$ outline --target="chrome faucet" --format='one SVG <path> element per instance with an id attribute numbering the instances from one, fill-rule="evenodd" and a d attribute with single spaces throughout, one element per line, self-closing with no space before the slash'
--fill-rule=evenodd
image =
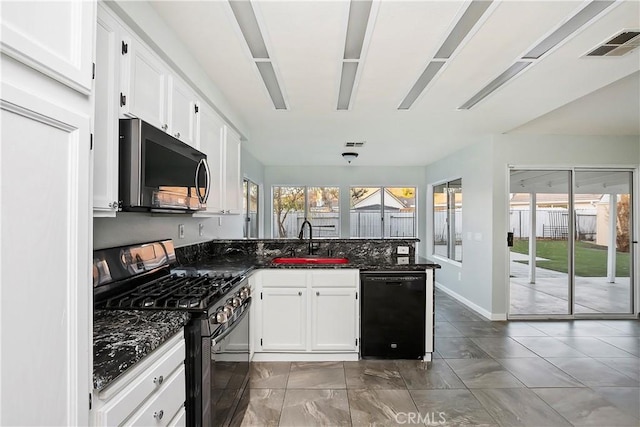
<path id="1" fill-rule="evenodd" d="M 313 251 L 312 234 L 313 234 L 312 229 L 312 225 L 308 220 L 306 217 L 303 223 L 302 223 L 300 231 L 298 237 L 302 241 L 304 237 L 304 229 L 305 225 L 309 225 L 309 238 L 308 249 L 309 255 L 313 255 Z"/>

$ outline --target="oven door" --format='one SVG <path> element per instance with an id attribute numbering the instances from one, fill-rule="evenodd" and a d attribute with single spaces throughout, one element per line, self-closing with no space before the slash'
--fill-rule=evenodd
<path id="1" fill-rule="evenodd" d="M 251 300 L 243 306 L 242 311 L 231 326 L 219 335 L 212 337 L 211 356 L 211 426 L 229 426 L 233 420 L 234 424 L 240 424 L 248 405 L 248 390 L 250 353 L 249 338 L 249 315 Z"/>

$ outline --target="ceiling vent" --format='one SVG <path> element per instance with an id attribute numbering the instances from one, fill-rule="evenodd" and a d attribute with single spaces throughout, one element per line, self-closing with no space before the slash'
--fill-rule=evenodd
<path id="1" fill-rule="evenodd" d="M 626 30 L 621 32 L 609 40 L 598 46 L 585 55 L 587 56 L 622 56 L 634 50 L 640 46 L 640 30 Z"/>
<path id="2" fill-rule="evenodd" d="M 356 141 L 358 142 L 352 141 L 347 141 L 349 142 L 345 142 L 345 147 L 352 148 L 359 147 L 363 147 L 366 141 Z"/>

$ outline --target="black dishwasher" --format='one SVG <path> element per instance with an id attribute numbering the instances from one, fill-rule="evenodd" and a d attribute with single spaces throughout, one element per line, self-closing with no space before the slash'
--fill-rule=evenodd
<path id="1" fill-rule="evenodd" d="M 361 290 L 361 358 L 406 359 L 422 359 L 425 354 L 425 339 L 426 275 L 425 271 L 393 271 L 389 272 L 360 272 Z"/>

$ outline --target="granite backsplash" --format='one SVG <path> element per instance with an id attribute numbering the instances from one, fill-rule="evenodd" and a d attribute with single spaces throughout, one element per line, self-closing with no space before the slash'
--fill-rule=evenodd
<path id="1" fill-rule="evenodd" d="M 265 239 L 253 240 L 243 239 L 241 240 L 217 240 L 176 248 L 176 256 L 179 264 L 184 265 L 208 261 L 242 257 L 246 259 L 255 259 L 257 263 L 269 263 L 273 258 L 283 256 L 292 256 L 301 257 L 309 255 L 308 240 L 286 239 Z M 415 247 L 419 239 L 313 239 L 314 254 L 318 256 L 345 257 L 354 262 L 362 262 L 375 263 L 377 259 L 383 262 L 397 255 L 397 247 L 406 245 L 409 249 L 408 257 L 415 258 Z"/>

